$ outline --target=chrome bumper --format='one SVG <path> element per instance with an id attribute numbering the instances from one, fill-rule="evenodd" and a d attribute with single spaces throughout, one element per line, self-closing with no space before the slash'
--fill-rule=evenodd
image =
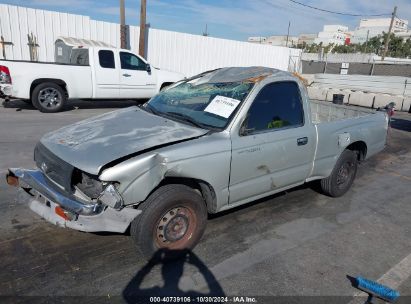
<path id="1" fill-rule="evenodd" d="M 61 193 L 50 186 L 44 175 L 41 171 L 37 170 L 29 170 L 17 168 L 10 168 L 8 176 L 14 176 L 18 178 L 22 188 L 32 188 L 40 194 L 50 200 L 60 205 L 62 208 L 80 215 L 93 215 L 99 213 L 101 210 L 101 205 L 96 203 L 92 204 L 87 204 L 80 202 Z"/>
<path id="2" fill-rule="evenodd" d="M 7 179 L 9 184 L 9 178 L 11 177 L 14 186 L 18 185 L 25 190 L 30 189 L 29 193 L 32 194 L 29 204 L 30 209 L 52 224 L 59 226 L 87 232 L 95 232 L 104 231 L 124 233 L 135 217 L 139 215 L 142 211 L 132 208 L 124 208 L 120 210 L 116 210 L 110 207 L 99 204 L 85 204 L 67 196 L 61 193 L 50 186 L 42 172 L 38 170 L 29 170 L 17 168 L 13 168 L 8 171 Z M 60 216 L 56 211 L 58 206 L 77 215 L 75 218 L 69 220 Z"/>

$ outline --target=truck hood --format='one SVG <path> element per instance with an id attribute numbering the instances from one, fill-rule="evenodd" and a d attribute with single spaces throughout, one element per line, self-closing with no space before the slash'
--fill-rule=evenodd
<path id="1" fill-rule="evenodd" d="M 160 83 L 167 82 L 176 82 L 185 79 L 185 75 L 184 74 L 173 71 L 157 68 L 155 68 L 159 77 L 159 81 Z"/>
<path id="2" fill-rule="evenodd" d="M 103 166 L 111 162 L 127 156 L 159 147 L 199 137 L 207 133 L 208 131 L 171 120 L 149 113 L 136 107 L 131 107 L 107 113 L 85 120 L 79 122 L 49 133 L 42 137 L 41 142 L 44 146 L 61 159 L 79 169 L 94 175 L 98 174 Z"/>

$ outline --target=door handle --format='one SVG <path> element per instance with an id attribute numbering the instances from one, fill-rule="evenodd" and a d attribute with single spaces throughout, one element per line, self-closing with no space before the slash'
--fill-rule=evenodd
<path id="1" fill-rule="evenodd" d="M 308 143 L 308 138 L 306 137 L 301 137 L 303 138 L 298 138 L 297 140 L 297 144 L 298 146 L 305 145 Z"/>
<path id="2" fill-rule="evenodd" d="M 124 77 L 130 77 L 132 75 L 128 74 L 124 73 L 126 74 L 123 74 Z"/>

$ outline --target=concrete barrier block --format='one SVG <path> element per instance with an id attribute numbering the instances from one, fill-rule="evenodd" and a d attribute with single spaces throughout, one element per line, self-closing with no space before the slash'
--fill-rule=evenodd
<path id="1" fill-rule="evenodd" d="M 333 95 L 336 94 L 342 94 L 342 91 L 338 89 L 329 89 L 327 90 L 326 101 L 328 101 L 332 102 L 333 100 Z"/>
<path id="2" fill-rule="evenodd" d="M 365 107 L 372 108 L 374 100 L 376 95 L 373 93 L 364 93 L 361 97 L 359 102 L 359 106 Z"/>
<path id="3" fill-rule="evenodd" d="M 375 96 L 375 94 L 371 93 L 365 93 L 361 91 L 355 91 L 350 94 L 349 103 L 349 104 L 359 106 L 370 108 L 372 107 Z"/>
<path id="4" fill-rule="evenodd" d="M 327 91 L 322 88 L 317 87 L 313 86 L 307 88 L 308 90 L 308 94 L 310 99 L 321 100 L 326 100 L 327 92 Z"/>
<path id="5" fill-rule="evenodd" d="M 397 95 L 381 94 L 376 94 L 373 108 L 383 107 L 390 103 L 390 102 L 394 102 L 396 105 L 396 107 L 397 109 L 402 107 L 403 102 L 404 98 L 405 97 Z"/>
<path id="6" fill-rule="evenodd" d="M 411 96 L 407 97 L 405 97 L 402 105 L 402 107 L 400 110 L 398 106 L 396 106 L 396 109 L 402 111 L 407 112 L 411 112 Z"/>
<path id="7" fill-rule="evenodd" d="M 353 92 L 352 90 L 344 89 L 343 91 L 342 89 L 342 94 L 344 94 L 344 98 L 343 102 L 344 104 L 348 104 L 350 96 Z"/>
<path id="8" fill-rule="evenodd" d="M 360 104 L 360 100 L 363 98 L 361 97 L 365 94 L 361 91 L 356 91 L 350 94 L 349 103 L 351 105 L 355 105 L 359 106 Z"/>

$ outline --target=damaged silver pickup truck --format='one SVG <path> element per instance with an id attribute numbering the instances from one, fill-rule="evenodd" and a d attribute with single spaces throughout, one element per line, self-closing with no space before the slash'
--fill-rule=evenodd
<path id="1" fill-rule="evenodd" d="M 30 208 L 49 222 L 61 226 L 89 232 L 103 231 L 124 232 L 130 227 L 130 233 L 145 257 L 149 257 L 159 248 L 181 249 L 194 247 L 199 241 L 205 229 L 208 214 L 223 211 L 285 190 L 313 180 L 321 180 L 322 192 L 334 197 L 343 195 L 350 187 L 356 175 L 357 163 L 377 153 L 385 147 L 389 119 L 385 113 L 309 100 L 305 87 L 297 78 L 286 72 L 262 67 L 231 67 L 207 72 L 179 82 L 161 92 L 141 107 L 130 107 L 85 120 L 45 135 L 35 147 L 34 158 L 38 168 L 34 170 L 11 168 L 7 176 L 8 184 L 22 187 L 31 196 Z"/>

